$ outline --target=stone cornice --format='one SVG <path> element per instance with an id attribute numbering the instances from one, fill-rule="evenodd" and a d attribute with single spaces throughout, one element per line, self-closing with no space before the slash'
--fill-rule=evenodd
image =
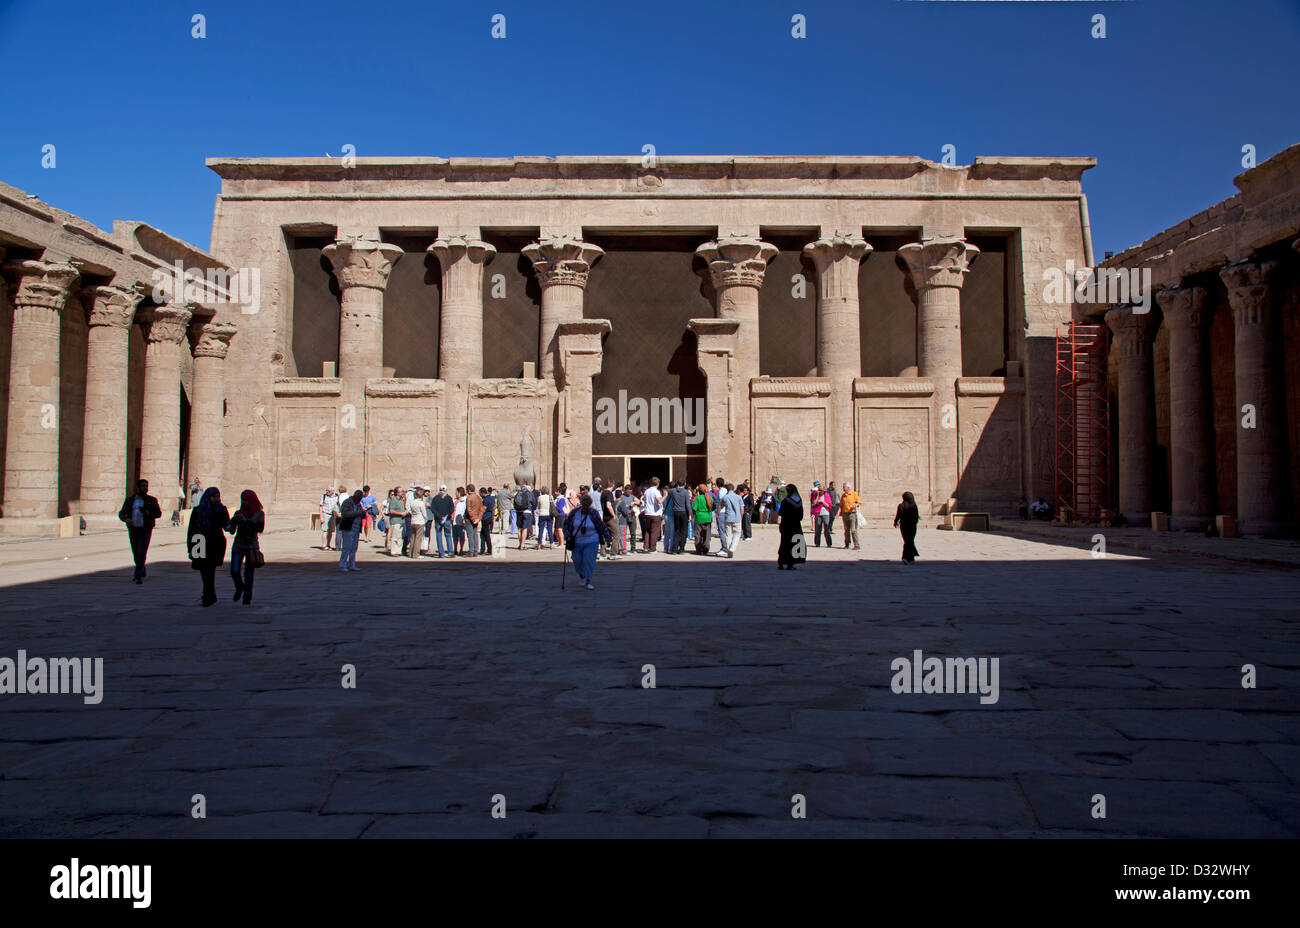
<path id="1" fill-rule="evenodd" d="M 933 395 L 935 388 L 932 380 L 925 378 L 904 378 L 873 377 L 869 378 L 855 378 L 854 383 L 854 397 L 886 397 L 907 396 L 928 397 Z"/>
<path id="2" fill-rule="evenodd" d="M 956 379 L 956 392 L 958 396 L 1023 396 L 1027 392 L 1024 378 L 980 377 L 965 377 Z"/>
<path id="3" fill-rule="evenodd" d="M 797 397 L 820 396 L 829 396 L 833 390 L 830 380 L 823 378 L 784 378 L 760 377 L 751 381 L 751 395 L 755 397 L 778 396 Z"/>
<path id="4" fill-rule="evenodd" d="M 367 397 L 395 397 L 406 398 L 442 396 L 445 390 L 445 382 L 437 379 L 393 378 L 377 378 L 366 381 L 365 392 Z"/>
<path id="5" fill-rule="evenodd" d="M 551 385 L 545 380 L 521 378 L 501 378 L 497 379 L 474 379 L 470 381 L 469 388 L 470 395 L 477 398 L 490 397 L 506 398 L 513 397 L 545 397 L 554 391 Z"/>
<path id="6" fill-rule="evenodd" d="M 342 391 L 340 378 L 277 378 L 273 383 L 273 392 L 276 397 L 327 396 L 340 396 Z"/>

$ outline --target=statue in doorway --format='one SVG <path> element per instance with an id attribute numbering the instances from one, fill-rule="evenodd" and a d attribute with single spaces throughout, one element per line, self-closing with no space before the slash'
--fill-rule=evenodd
<path id="1" fill-rule="evenodd" d="M 531 458 L 532 452 L 530 440 L 526 432 L 520 444 L 520 460 L 513 473 L 514 481 L 517 486 L 526 485 L 536 485 L 536 472 Z"/>

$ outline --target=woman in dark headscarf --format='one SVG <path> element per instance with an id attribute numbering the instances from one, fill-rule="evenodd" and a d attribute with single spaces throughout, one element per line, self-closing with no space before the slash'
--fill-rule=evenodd
<path id="1" fill-rule="evenodd" d="M 250 604 L 253 589 L 254 573 L 260 553 L 257 536 L 264 531 L 265 519 L 262 504 L 253 490 L 247 489 L 241 493 L 241 506 L 232 517 L 226 530 L 234 536 L 231 548 L 231 572 L 235 587 L 234 601 L 242 599 L 244 604 Z"/>
<path id="2" fill-rule="evenodd" d="M 802 532 L 803 506 L 797 488 L 794 484 L 787 484 L 785 488 L 786 492 L 778 508 L 780 542 L 778 550 L 778 568 L 794 570 L 796 563 L 804 563 L 806 559 L 806 543 Z"/>
<path id="3" fill-rule="evenodd" d="M 903 547 L 902 558 L 905 563 L 912 564 L 918 555 L 914 542 L 920 515 L 913 495 L 910 491 L 902 493 L 902 501 L 897 508 L 893 526 L 899 527 L 903 540 Z"/>
<path id="4" fill-rule="evenodd" d="M 200 571 L 202 582 L 201 606 L 206 607 L 213 605 L 217 599 L 214 585 L 216 569 L 223 563 L 226 546 L 223 530 L 229 522 L 229 513 L 221 501 L 218 488 L 210 487 L 204 492 L 199 504 L 191 512 L 187 534 L 187 548 L 192 567 Z"/>

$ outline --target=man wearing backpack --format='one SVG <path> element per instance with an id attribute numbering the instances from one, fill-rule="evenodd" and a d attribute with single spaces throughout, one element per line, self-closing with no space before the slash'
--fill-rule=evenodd
<path id="1" fill-rule="evenodd" d="M 530 534 L 533 524 L 534 510 L 536 506 L 536 497 L 530 485 L 525 484 L 519 487 L 514 497 L 514 520 L 517 528 L 519 541 L 518 549 L 523 551 L 524 545 Z"/>
<path id="2" fill-rule="evenodd" d="M 350 496 L 345 498 L 340 506 L 338 533 L 341 551 L 339 566 L 342 571 L 357 571 L 356 558 L 362 519 L 364 512 L 361 503 L 363 496 L 363 490 L 357 490 Z"/>

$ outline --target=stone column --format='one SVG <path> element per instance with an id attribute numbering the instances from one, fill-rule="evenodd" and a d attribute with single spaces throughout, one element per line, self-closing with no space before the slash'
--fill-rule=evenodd
<path id="1" fill-rule="evenodd" d="M 236 499 L 240 488 L 224 487 L 224 411 L 225 389 L 224 364 L 230 342 L 236 332 L 236 326 L 226 323 L 218 323 L 209 319 L 198 327 L 193 347 L 193 384 L 188 456 L 188 471 L 190 478 L 197 476 L 204 487 L 216 485 L 223 488 L 223 498 Z"/>
<path id="2" fill-rule="evenodd" d="M 736 358 L 742 322 L 735 319 L 691 319 L 687 325 L 697 338 L 697 364 L 706 377 L 706 423 L 707 473 L 709 477 L 747 474 L 752 459 L 748 448 L 737 441 L 741 433 L 739 420 L 744 419 L 746 428 L 743 434 L 748 435 L 749 402 L 747 395 L 743 402 L 737 394 L 738 366 Z"/>
<path id="3" fill-rule="evenodd" d="M 1278 264 L 1249 260 L 1232 264 L 1220 272 L 1234 316 L 1235 415 L 1237 422 L 1237 520 L 1239 534 L 1284 535 L 1288 528 L 1288 479 L 1285 448 L 1286 403 L 1282 387 L 1282 363 L 1278 346 L 1277 296 L 1271 283 Z"/>
<path id="4" fill-rule="evenodd" d="M 31 260 L 11 262 L 5 266 L 14 286 L 3 510 L 5 534 L 51 534 L 57 531 L 59 484 L 60 324 L 64 308 L 79 279 L 79 273 L 71 264 Z"/>
<path id="5" fill-rule="evenodd" d="M 1177 530 L 1202 530 L 1213 520 L 1214 510 L 1212 506 L 1213 414 L 1206 335 L 1210 314 L 1205 311 L 1206 291 L 1199 287 L 1171 287 L 1158 292 L 1156 296 L 1163 315 L 1164 325 L 1169 330 L 1170 408 L 1171 528 Z"/>
<path id="6" fill-rule="evenodd" d="M 115 521 L 118 510 L 128 492 L 127 417 L 128 404 L 130 327 L 144 292 L 142 287 L 127 289 L 115 286 L 100 286 L 81 291 L 89 304 L 86 396 L 85 400 L 80 505 L 82 516 L 104 522 Z"/>
<path id="7" fill-rule="evenodd" d="M 716 312 L 719 319 L 737 322 L 734 347 L 728 355 L 729 389 L 738 392 L 727 399 L 729 438 L 714 431 L 710 422 L 708 458 L 725 464 L 724 470 L 716 470 L 711 462 L 709 477 L 724 476 L 736 482 L 751 478 L 752 454 L 750 434 L 750 383 L 760 375 L 759 294 L 767 265 L 777 253 L 776 247 L 753 236 L 731 234 L 701 245 L 697 251 L 706 261 L 716 295 Z M 713 415 L 714 377 L 710 376 L 709 397 L 710 419 Z M 715 452 L 714 441 L 726 437 L 726 453 Z M 689 323 L 697 335 L 713 330 L 695 328 L 695 319 Z M 701 352 L 700 365 L 704 371 L 705 359 Z M 716 359 L 707 363 L 717 367 Z"/>
<path id="8" fill-rule="evenodd" d="M 559 391 L 559 412 L 556 431 L 556 482 L 563 482 L 572 487 L 592 483 L 593 419 L 593 397 L 592 378 L 600 372 L 603 361 L 602 337 L 611 331 L 611 323 L 603 318 L 558 323 L 556 334 L 556 372 Z"/>
<path id="9" fill-rule="evenodd" d="M 933 403 L 938 427 L 934 431 L 934 469 L 932 497 L 946 511 L 947 501 L 955 495 L 959 477 L 959 459 L 956 382 L 962 375 L 960 299 L 965 276 L 979 251 L 960 237 L 941 237 L 903 246 L 898 253 L 909 270 L 918 300 L 918 376 L 932 380 L 934 387 Z"/>
<path id="10" fill-rule="evenodd" d="M 1152 464 L 1155 435 L 1152 344 L 1157 326 L 1153 313 L 1136 313 L 1133 306 L 1120 306 L 1107 312 L 1105 318 L 1115 337 L 1115 354 L 1118 360 L 1118 436 L 1119 510 L 1132 525 L 1148 525 L 1152 506 L 1151 493 Z"/>
<path id="11" fill-rule="evenodd" d="M 382 377 L 383 365 L 383 296 L 393 265 L 403 253 L 398 246 L 360 239 L 343 239 L 323 249 L 323 254 L 330 260 L 341 291 L 339 350 L 339 376 L 341 380 L 364 383 L 367 379 Z"/>
<path id="12" fill-rule="evenodd" d="M 192 303 L 170 302 L 160 307 L 141 313 L 142 321 L 147 325 L 140 476 L 149 482 L 150 494 L 157 498 L 165 516 L 177 507 L 182 493 L 180 467 L 180 348 L 195 307 Z"/>
<path id="13" fill-rule="evenodd" d="M 590 268 L 604 253 L 599 247 L 567 235 L 543 237 L 540 241 L 524 248 L 523 253 L 533 264 L 542 291 L 541 314 L 539 337 L 539 377 L 551 381 L 556 375 L 557 327 L 562 323 L 580 322 L 583 318 L 583 299 Z"/>
<path id="14" fill-rule="evenodd" d="M 860 318 L 858 279 L 860 262 L 871 250 L 871 246 L 859 236 L 852 234 L 846 236 L 837 231 L 831 236 L 822 238 L 805 246 L 803 252 L 814 262 L 818 275 L 817 317 L 818 353 L 818 375 L 831 381 L 831 394 L 829 403 L 830 471 L 825 477 L 841 482 L 852 480 L 854 472 L 853 397 L 853 380 L 861 375 Z"/>
<path id="15" fill-rule="evenodd" d="M 383 299 L 393 266 L 403 253 L 399 247 L 368 239 L 345 237 L 322 251 L 330 261 L 341 290 L 338 376 L 340 380 L 336 473 L 348 487 L 365 483 L 366 381 L 383 376 Z"/>
<path id="16" fill-rule="evenodd" d="M 439 377 L 445 382 L 444 397 L 445 438 L 439 479 L 451 486 L 468 481 L 468 421 L 469 381 L 483 377 L 483 269 L 495 257 L 495 247 L 480 240 L 476 229 L 439 238 L 427 250 L 437 256 L 442 272 L 439 360 Z"/>

